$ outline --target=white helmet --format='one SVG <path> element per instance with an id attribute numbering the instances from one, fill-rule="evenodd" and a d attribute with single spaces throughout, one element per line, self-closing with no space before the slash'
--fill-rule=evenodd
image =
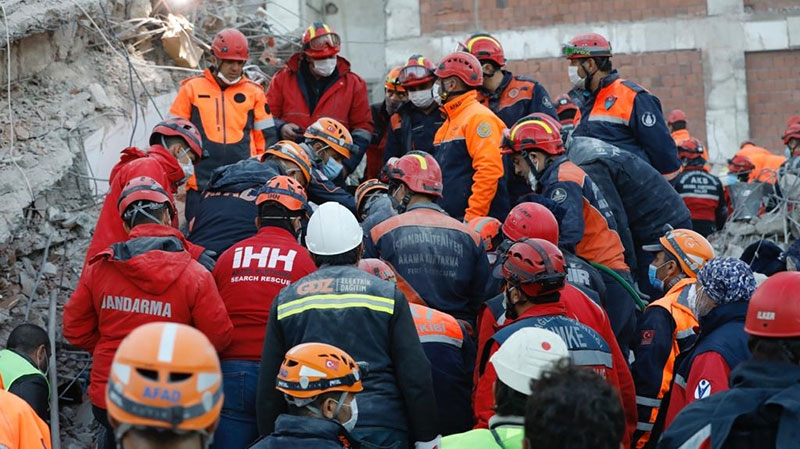
<path id="1" fill-rule="evenodd" d="M 544 371 L 552 366 L 561 359 L 569 356 L 567 345 L 560 336 L 552 332 L 541 328 L 530 327 L 521 329 L 513 333 L 500 347 L 490 360 L 494 367 L 499 380 L 516 391 L 527 395 L 531 394 L 530 384 L 531 380 L 539 378 Z"/>
<path id="2" fill-rule="evenodd" d="M 318 207 L 309 220 L 305 241 L 309 251 L 316 255 L 327 256 L 343 254 L 355 248 L 363 242 L 363 232 L 356 218 L 348 209 L 336 202 L 326 202 Z"/>

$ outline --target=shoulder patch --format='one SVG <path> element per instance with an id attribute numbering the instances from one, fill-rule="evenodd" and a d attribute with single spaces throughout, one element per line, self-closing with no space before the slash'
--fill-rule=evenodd
<path id="1" fill-rule="evenodd" d="M 548 109 L 553 108 L 553 105 L 550 99 L 546 94 L 542 99 L 542 105 L 546 108 Z"/>
<path id="2" fill-rule="evenodd" d="M 520 93 L 519 89 L 515 88 L 514 88 L 509 91 L 508 96 L 510 98 L 516 98 L 519 94 Z"/>
<path id="3" fill-rule="evenodd" d="M 646 330 L 642 330 L 641 333 L 641 338 L 640 345 L 642 346 L 649 345 L 653 343 L 653 341 L 655 333 L 654 329 L 648 329 Z"/>
<path id="4" fill-rule="evenodd" d="M 553 201 L 557 203 L 562 203 L 567 199 L 568 195 L 565 189 L 559 187 L 554 190 L 553 191 L 550 196 Z"/>
<path id="5" fill-rule="evenodd" d="M 641 115 L 641 120 L 642 124 L 646 127 L 653 127 L 656 123 L 657 120 L 655 115 L 651 112 L 647 111 Z"/>
<path id="6" fill-rule="evenodd" d="M 701 379 L 698 384 L 695 390 L 694 395 L 694 399 L 702 399 L 711 395 L 712 391 L 711 390 L 711 385 L 709 381 L 705 379 Z"/>
<path id="7" fill-rule="evenodd" d="M 482 122 L 478 125 L 477 130 L 477 135 L 483 138 L 489 137 L 491 134 L 491 129 L 490 125 L 486 122 Z"/>

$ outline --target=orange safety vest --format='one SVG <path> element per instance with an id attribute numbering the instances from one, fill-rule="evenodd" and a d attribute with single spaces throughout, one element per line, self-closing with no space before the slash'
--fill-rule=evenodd
<path id="1" fill-rule="evenodd" d="M 453 316 L 431 308 L 416 304 L 409 304 L 411 312 L 421 343 L 442 343 L 454 345 L 460 348 L 463 344 L 464 338 L 464 334 L 458 322 Z"/>
<path id="2" fill-rule="evenodd" d="M 656 398 L 648 398 L 637 395 L 637 404 L 652 407 L 650 416 L 639 416 L 640 424 L 651 425 L 655 423 L 660 406 L 654 406 L 650 404 L 660 403 L 670 387 L 673 377 L 675 368 L 674 363 L 678 355 L 690 346 L 696 333 L 695 328 L 699 326 L 698 322 L 689 306 L 688 299 L 697 280 L 693 278 L 684 278 L 674 285 L 665 296 L 651 303 L 646 307 L 662 307 L 670 313 L 675 323 L 675 329 L 672 336 L 672 348 L 662 371 L 661 386 Z M 636 443 L 637 448 L 642 448 L 649 438 L 651 432 L 645 432 Z"/>
<path id="3" fill-rule="evenodd" d="M 15 395 L 4 390 L 0 378 L 0 448 L 19 449 L 51 449 L 51 438 L 48 426 L 34 411 L 27 402 Z"/>

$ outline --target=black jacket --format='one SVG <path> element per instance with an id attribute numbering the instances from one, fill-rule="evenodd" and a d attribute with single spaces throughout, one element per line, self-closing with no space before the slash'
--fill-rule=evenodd
<path id="1" fill-rule="evenodd" d="M 393 283 L 378 278 L 351 266 L 325 266 L 282 290 L 271 307 L 260 367 L 257 401 L 257 422 L 261 436 L 273 432 L 276 418 L 287 408 L 283 395 L 275 389 L 275 381 L 286 351 L 298 344 L 306 342 L 319 342 L 333 345 L 345 351 L 357 361 L 369 363 L 368 375 L 363 382 L 364 391 L 358 394 L 359 416 L 357 427 L 380 427 L 408 433 L 411 441 L 430 441 L 438 435 L 439 429 L 430 365 L 420 343 L 406 299 Z"/>

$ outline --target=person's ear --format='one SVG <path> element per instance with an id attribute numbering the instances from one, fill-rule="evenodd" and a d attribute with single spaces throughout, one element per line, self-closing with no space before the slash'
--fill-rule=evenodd
<path id="1" fill-rule="evenodd" d="M 335 414 L 337 403 L 334 399 L 329 397 L 324 400 L 322 405 L 320 409 L 323 415 L 327 419 L 331 419 L 331 420 L 335 418 Z"/>
<path id="2" fill-rule="evenodd" d="M 164 207 L 161 213 L 161 217 L 159 217 L 162 224 L 166 226 L 171 226 L 172 222 L 172 216 L 171 211 L 169 207 Z"/>

